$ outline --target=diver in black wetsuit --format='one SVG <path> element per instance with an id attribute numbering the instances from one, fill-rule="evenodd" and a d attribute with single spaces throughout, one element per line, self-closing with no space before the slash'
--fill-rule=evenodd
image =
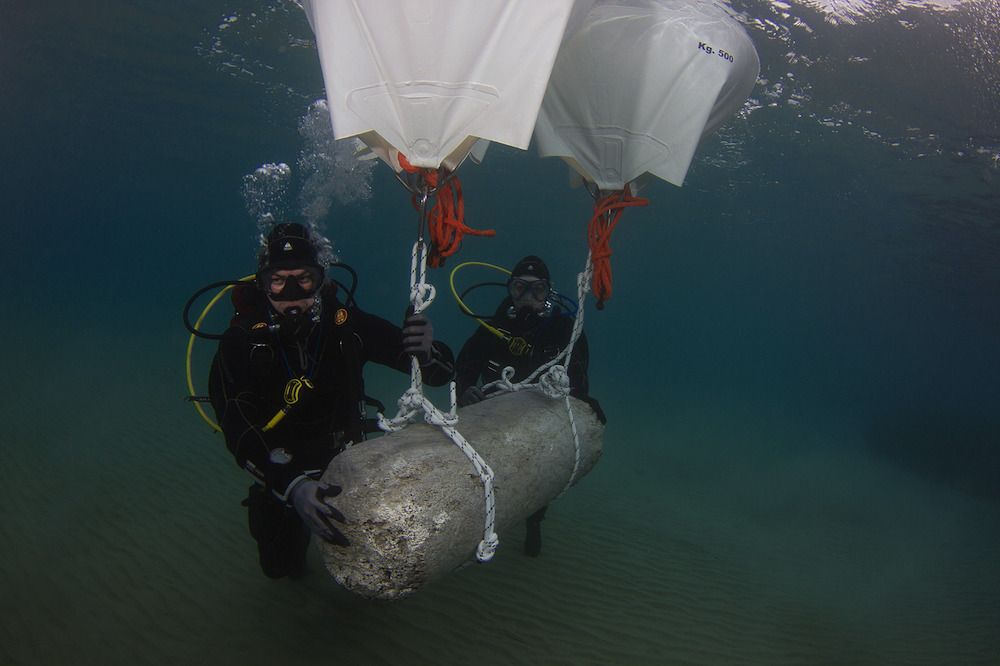
<path id="1" fill-rule="evenodd" d="M 538 368 L 558 356 L 570 342 L 575 319 L 551 297 L 553 293 L 548 268 L 540 258 L 532 255 L 521 259 L 514 268 L 507 283 L 508 294 L 488 323 L 506 335 L 499 335 L 485 327 L 478 328 L 462 347 L 456 363 L 456 381 L 459 407 L 482 401 L 485 396 L 480 386 L 499 379 L 504 368 L 510 366 L 515 370 L 511 382 L 522 381 Z M 570 395 L 590 403 L 602 423 L 607 421 L 598 401 L 590 397 L 587 373 L 589 353 L 586 337 L 581 333 L 574 346 L 567 372 L 570 383 Z M 548 507 L 543 507 L 526 520 L 525 553 L 530 556 L 539 556 L 541 547 L 540 524 Z"/>
<path id="2" fill-rule="evenodd" d="M 274 227 L 261 251 L 256 281 L 237 288 L 232 299 L 238 308 L 230 327 L 221 340 L 210 373 L 210 397 L 229 450 L 256 481 L 244 503 L 248 507 L 250 532 L 257 541 L 261 568 L 271 578 L 302 573 L 310 531 L 334 544 L 347 545 L 346 539 L 333 524 L 344 517 L 323 499 L 339 494 L 340 488 L 317 481 L 332 458 L 350 444 L 362 441 L 367 428 L 362 368 L 368 360 L 408 373 L 413 355 L 420 361 L 424 382 L 438 387 L 453 378 L 452 352 L 445 344 L 433 340 L 433 326 L 424 315 L 408 316 L 404 329 L 356 307 L 350 293 L 342 302 L 335 283 L 326 282 L 311 236 L 303 225 L 285 222 Z"/>

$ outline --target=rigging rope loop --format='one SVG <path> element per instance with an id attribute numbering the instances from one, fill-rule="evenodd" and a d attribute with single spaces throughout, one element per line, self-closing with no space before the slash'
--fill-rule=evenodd
<path id="1" fill-rule="evenodd" d="M 495 498 L 493 486 L 494 472 L 455 427 L 458 421 L 455 385 L 451 382 L 450 393 L 451 408 L 447 414 L 443 413 L 424 395 L 421 369 L 417 356 L 412 356 L 411 361 L 411 386 L 399 397 L 397 415 L 390 420 L 381 413 L 377 415 L 379 428 L 386 432 L 398 432 L 422 416 L 425 422 L 441 429 L 471 462 L 483 483 L 485 508 L 483 537 L 477 547 L 477 559 L 481 562 L 488 562 L 494 555 L 500 541 L 495 531 Z M 423 312 L 433 302 L 437 291 L 426 280 L 428 259 L 428 249 L 422 238 L 418 238 L 411 251 L 410 288 L 410 302 L 414 315 Z"/>
<path id="2" fill-rule="evenodd" d="M 419 239 L 414 243 L 411 253 L 410 286 L 410 302 L 414 314 L 420 314 L 431 305 L 436 297 L 436 288 L 426 281 L 428 257 L 428 249 L 425 243 Z"/>
<path id="3" fill-rule="evenodd" d="M 378 423 L 380 428 L 387 432 L 396 432 L 404 428 L 423 414 L 425 422 L 441 429 L 470 461 L 482 481 L 484 489 L 485 512 L 483 537 L 477 547 L 477 561 L 486 562 L 492 559 L 499 544 L 499 539 L 495 530 L 495 503 L 494 482 L 495 474 L 488 464 L 458 431 L 455 426 L 458 420 L 456 412 L 454 384 L 451 386 L 451 411 L 446 414 L 437 409 L 423 393 L 422 388 L 418 385 L 405 391 L 398 401 L 399 411 L 395 418 L 387 419 L 382 414 L 378 414 Z"/>

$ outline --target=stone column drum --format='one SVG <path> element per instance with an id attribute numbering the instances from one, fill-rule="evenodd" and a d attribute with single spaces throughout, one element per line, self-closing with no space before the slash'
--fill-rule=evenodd
<path id="1" fill-rule="evenodd" d="M 472 559 L 484 533 L 485 505 L 483 485 L 471 462 L 438 427 L 420 423 L 348 449 L 332 460 L 322 480 L 343 487 L 343 493 L 329 501 L 344 514 L 347 524 L 338 526 L 352 544 L 343 548 L 319 541 L 328 571 L 348 590 L 369 598 L 393 599 L 405 596 Z M 497 556 L 505 551 L 504 534 L 561 493 L 572 475 L 575 446 L 564 399 L 553 399 L 533 390 L 501 395 L 459 410 L 458 429 L 494 471 L 496 532 L 501 536 Z M 601 455 L 603 427 L 588 404 L 570 397 L 579 437 L 580 454 L 577 480 L 590 471 Z"/>

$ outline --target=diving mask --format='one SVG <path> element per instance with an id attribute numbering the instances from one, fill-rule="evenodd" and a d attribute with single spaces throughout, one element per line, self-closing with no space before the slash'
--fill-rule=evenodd
<path id="1" fill-rule="evenodd" d="M 303 300 L 313 297 L 321 285 L 321 275 L 315 270 L 310 267 L 296 271 L 273 271 L 263 275 L 263 282 L 266 288 L 267 296 L 275 301 L 296 301 Z"/>
<path id="2" fill-rule="evenodd" d="M 530 280 L 526 280 L 519 278 L 512 278 L 508 283 L 508 288 L 510 295 L 513 300 L 517 300 L 522 299 L 528 293 L 535 301 L 543 301 L 549 294 L 551 287 L 549 281 L 544 279 Z"/>

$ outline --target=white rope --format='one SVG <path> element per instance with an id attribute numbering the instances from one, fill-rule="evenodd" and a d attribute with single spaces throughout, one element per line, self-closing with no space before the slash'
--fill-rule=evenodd
<path id="1" fill-rule="evenodd" d="M 413 307 L 414 314 L 419 314 L 429 307 L 436 297 L 436 290 L 434 286 L 426 282 L 427 262 L 427 246 L 419 239 L 414 245 L 411 252 L 410 295 L 410 302 Z"/>
<path id="2" fill-rule="evenodd" d="M 513 367 L 507 366 L 501 372 L 501 378 L 486 384 L 482 387 L 483 392 L 494 396 L 506 392 L 513 392 L 523 390 L 539 390 L 552 399 L 563 398 L 566 407 L 574 442 L 574 462 L 572 471 L 566 484 L 555 499 L 561 497 L 574 483 L 579 469 L 580 457 L 580 442 L 574 414 L 570 400 L 570 383 L 567 370 L 570 365 L 573 348 L 582 333 L 584 321 L 584 300 L 588 291 L 593 272 L 592 255 L 588 252 L 584 271 L 577 275 L 577 310 L 570 339 L 566 347 L 555 357 L 538 368 L 522 381 L 515 383 L 511 381 L 515 371 Z"/>
<path id="3" fill-rule="evenodd" d="M 481 562 L 487 562 L 492 559 L 499 544 L 499 538 L 495 531 L 495 515 L 494 472 L 485 461 L 459 432 L 455 426 L 458 421 L 455 383 L 451 382 L 450 393 L 451 408 L 448 414 L 442 413 L 423 393 L 421 372 L 418 360 L 414 356 L 411 360 L 411 385 L 398 400 L 399 410 L 395 418 L 389 419 L 378 413 L 378 426 L 386 432 L 397 432 L 423 416 L 424 421 L 441 429 L 471 462 L 479 475 L 484 487 L 485 505 L 484 535 L 477 548 L 477 559 Z M 411 258 L 410 299 L 414 314 L 423 312 L 433 301 L 436 295 L 434 287 L 426 282 L 426 270 L 427 248 L 419 239 L 414 245 Z"/>

